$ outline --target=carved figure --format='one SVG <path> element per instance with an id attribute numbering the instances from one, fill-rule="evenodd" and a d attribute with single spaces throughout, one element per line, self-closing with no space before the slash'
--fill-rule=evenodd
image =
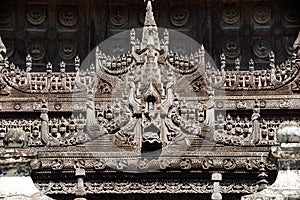
<path id="1" fill-rule="evenodd" d="M 258 100 L 256 100 L 255 103 L 254 110 L 253 108 L 253 113 L 251 118 L 252 126 L 252 136 L 251 143 L 253 144 L 257 144 L 259 142 L 260 138 L 260 108 Z"/>

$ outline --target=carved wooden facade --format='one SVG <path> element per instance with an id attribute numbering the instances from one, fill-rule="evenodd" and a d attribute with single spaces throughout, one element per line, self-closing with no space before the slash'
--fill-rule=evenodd
<path id="1" fill-rule="evenodd" d="M 122 199 L 141 198 L 170 198 L 217 199 L 221 193 L 224 199 L 240 199 L 242 195 L 254 193 L 263 189 L 277 177 L 277 167 L 273 161 L 267 159 L 271 147 L 280 144 L 275 134 L 281 123 L 290 121 L 300 124 L 300 87 L 300 71 L 299 36 L 295 43 L 300 27 L 299 11 L 292 1 L 171 1 L 156 1 L 147 3 L 146 13 L 143 1 L 70 1 L 66 0 L 48 1 L 23 0 L 3 2 L 0 8 L 0 35 L 3 43 L 0 47 L 0 140 L 1 153 L 17 144 L 37 153 L 41 164 L 40 168 L 33 171 L 31 176 L 39 190 L 56 199 L 72 199 L 76 197 L 84 197 L 88 199 L 111 198 Z M 157 27 L 165 27 L 177 30 L 193 38 L 203 45 L 191 55 L 186 55 L 187 51 L 183 41 L 176 41 L 174 53 L 167 48 L 170 39 L 168 30 L 159 33 Z M 128 51 L 124 50 L 123 38 L 113 40 L 109 47 L 119 56 L 111 56 L 100 48 L 92 49 L 105 39 L 120 32 L 137 27 L 143 27 L 141 39 L 134 29 L 128 32 L 128 44 L 133 47 Z M 86 70 L 81 67 L 84 59 L 90 53 L 94 58 Z M 7 133 L 14 129 L 22 130 L 24 140 Z M 210 54 L 217 67 L 212 67 L 206 56 Z"/>

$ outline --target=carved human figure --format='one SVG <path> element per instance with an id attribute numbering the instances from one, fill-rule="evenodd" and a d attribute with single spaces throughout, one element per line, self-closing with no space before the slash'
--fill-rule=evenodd
<path id="1" fill-rule="evenodd" d="M 87 119 L 86 124 L 87 132 L 89 136 L 92 140 L 97 138 L 105 134 L 99 123 L 96 118 L 95 114 L 95 110 L 94 95 L 93 86 L 90 86 L 88 89 L 87 100 L 87 104 L 86 102 L 87 108 L 86 115 Z"/>
<path id="2" fill-rule="evenodd" d="M 256 99 L 255 105 L 253 111 L 253 113 L 251 117 L 252 127 L 252 133 L 251 144 L 257 144 L 259 142 L 260 138 L 260 120 L 259 122 L 260 116 L 260 108 L 259 103 Z"/>
<path id="3" fill-rule="evenodd" d="M 215 129 L 214 125 L 215 127 L 215 111 L 214 106 L 215 108 L 214 95 L 214 91 L 212 87 L 210 86 L 208 91 L 208 95 L 209 99 L 207 104 L 206 115 L 206 119 L 204 123 L 211 129 L 209 130 L 213 130 Z"/>
<path id="4" fill-rule="evenodd" d="M 42 111 L 40 115 L 41 121 L 41 137 L 42 141 L 46 144 L 48 143 L 48 138 L 49 128 L 48 124 L 49 120 L 48 116 L 47 111 L 43 110 Z"/>

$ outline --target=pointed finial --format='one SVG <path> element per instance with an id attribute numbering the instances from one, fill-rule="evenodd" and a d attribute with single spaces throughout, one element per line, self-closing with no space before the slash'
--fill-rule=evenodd
<path id="1" fill-rule="evenodd" d="M 249 71 L 252 72 L 254 71 L 254 62 L 252 58 L 251 58 L 249 62 Z"/>
<path id="2" fill-rule="evenodd" d="M 52 65 L 49 61 L 46 67 L 46 70 L 48 74 L 51 74 L 52 72 Z"/>
<path id="3" fill-rule="evenodd" d="M 76 72 L 79 71 L 80 65 L 80 59 L 78 55 L 75 57 L 75 70 Z"/>
<path id="4" fill-rule="evenodd" d="M 26 71 L 29 72 L 31 71 L 32 67 L 32 58 L 30 54 L 29 53 L 26 57 Z"/>
<path id="5" fill-rule="evenodd" d="M 6 54 L 6 48 L 3 42 L 2 41 L 1 36 L 0 39 L 0 54 Z"/>
<path id="6" fill-rule="evenodd" d="M 226 58 L 224 53 L 222 53 L 220 57 L 221 69 L 224 69 L 226 65 Z"/>
<path id="7" fill-rule="evenodd" d="M 60 64 L 60 71 L 63 73 L 65 73 L 65 63 L 62 61 Z"/>
<path id="8" fill-rule="evenodd" d="M 147 26 L 156 26 L 156 22 L 155 22 L 153 13 L 152 9 L 152 5 L 151 0 L 148 0 L 146 10 L 147 12 L 146 13 L 144 25 Z"/>
<path id="9" fill-rule="evenodd" d="M 240 59 L 238 57 L 235 59 L 235 63 L 236 71 L 239 71 L 240 67 Z"/>

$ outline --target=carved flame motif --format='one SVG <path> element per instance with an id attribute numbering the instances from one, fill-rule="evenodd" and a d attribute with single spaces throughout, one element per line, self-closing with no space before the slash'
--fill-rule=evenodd
<path id="1" fill-rule="evenodd" d="M 130 31 L 130 38 L 132 47 L 130 51 L 119 56 L 107 55 L 100 51 L 100 47 L 96 49 L 96 71 L 99 77 L 109 76 L 121 78 L 122 98 L 114 98 L 113 102 L 107 106 L 103 106 L 99 109 L 94 107 L 93 98 L 88 98 L 87 123 L 87 129 L 91 138 L 96 138 L 102 135 L 113 134 L 112 142 L 119 147 L 129 147 L 146 154 L 163 150 L 170 149 L 177 151 L 187 150 L 191 143 L 189 137 L 194 137 L 201 136 L 201 128 L 200 124 L 205 120 L 198 120 L 204 117 L 204 109 L 199 109 L 199 101 L 182 102 L 180 98 L 176 93 L 175 88 L 176 82 L 179 77 L 196 72 L 200 65 L 204 64 L 204 50 L 203 46 L 196 52 L 189 57 L 170 51 L 168 47 L 169 41 L 169 30 L 163 31 L 163 39 L 159 38 L 159 31 L 153 16 L 151 1 L 148 1 L 146 11 L 147 9 L 141 40 L 136 37 L 136 33 L 134 29 Z"/>

